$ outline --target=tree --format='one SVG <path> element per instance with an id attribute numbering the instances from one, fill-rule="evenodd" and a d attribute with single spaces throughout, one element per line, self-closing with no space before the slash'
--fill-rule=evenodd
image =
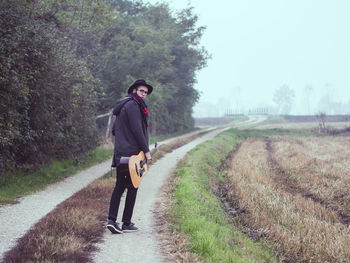
<path id="1" fill-rule="evenodd" d="M 273 97 L 273 102 L 275 102 L 277 104 L 279 111 L 280 114 L 289 114 L 291 111 L 295 97 L 295 95 L 294 90 L 290 88 L 286 85 L 284 85 L 279 88 L 280 89 L 275 90 Z"/>
<path id="2" fill-rule="evenodd" d="M 326 129 L 325 123 L 326 121 L 326 113 L 324 112 L 320 112 L 315 115 L 315 116 L 319 123 L 319 133 L 320 133 Z"/>
<path id="3" fill-rule="evenodd" d="M 85 62 L 77 58 L 75 53 L 70 49 L 71 43 L 64 33 L 64 29 L 54 15 L 57 11 L 54 5 L 49 5 L 42 1 L 23 2 L 19 1 L 2 1 L 0 8 L 0 66 L 1 98 L 0 147 L 3 159 L 7 169 L 18 167 L 31 168 L 48 161 L 53 158 L 77 157 L 97 145 L 96 126 L 93 118 L 95 110 L 96 100 L 94 89 L 98 85 L 98 81 L 92 77 Z"/>
<path id="4" fill-rule="evenodd" d="M 155 87 L 150 103 L 151 113 L 150 124 L 157 127 L 150 130 L 159 133 L 171 132 L 192 127 L 194 123 L 192 116 L 192 109 L 199 97 L 198 93 L 193 87 L 195 83 L 195 72 L 205 66 L 208 56 L 205 50 L 198 46 L 204 27 L 196 27 L 198 17 L 194 15 L 191 8 L 185 9 L 174 17 L 167 4 L 148 5 L 144 6 L 139 2 L 119 1 L 110 1 L 116 6 L 119 19 L 107 30 L 103 42 L 103 49 L 98 59 L 105 62 L 98 62 L 101 66 L 96 75 L 101 79 L 106 97 L 99 101 L 99 108 L 102 113 L 108 111 L 118 99 L 125 95 L 126 88 L 137 78 L 147 78 Z"/>
<path id="5" fill-rule="evenodd" d="M 205 28 L 196 26 L 198 18 L 190 7 L 174 15 L 167 4 L 145 5 L 141 1 L 123 0 L 33 0 L 29 1 L 17 0 L 2 0 L 0 4 L 0 81 L 1 87 L 0 146 L 3 162 L 8 168 L 19 167 L 34 167 L 53 158 L 76 158 L 97 145 L 98 141 L 95 116 L 110 110 L 121 97 L 126 95 L 126 89 L 135 79 L 144 78 L 155 86 L 150 103 L 151 113 L 150 120 L 151 130 L 156 134 L 176 131 L 193 127 L 192 109 L 199 97 L 198 91 L 194 89 L 196 71 L 204 67 L 209 56 L 198 44 Z"/>

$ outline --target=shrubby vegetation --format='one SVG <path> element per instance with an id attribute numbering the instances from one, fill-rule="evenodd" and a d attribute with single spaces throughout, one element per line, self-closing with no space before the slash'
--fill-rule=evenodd
<path id="1" fill-rule="evenodd" d="M 163 134 L 193 127 L 192 108 L 200 95 L 193 87 L 196 71 L 205 66 L 208 56 L 206 51 L 198 45 L 204 29 L 196 26 L 197 18 L 190 7 L 175 15 L 166 4 L 146 5 L 141 2 L 125 0 L 67 0 L 63 1 L 51 0 L 3 0 L 0 4 L 0 77 L 1 94 L 0 107 L 0 143 L 2 168 L 32 168 L 53 158 L 77 158 L 83 153 L 95 147 L 98 143 L 95 116 L 110 110 L 116 101 L 125 95 L 128 86 L 137 78 L 146 78 L 155 88 L 149 103 L 151 110 L 151 130 L 153 134 Z"/>

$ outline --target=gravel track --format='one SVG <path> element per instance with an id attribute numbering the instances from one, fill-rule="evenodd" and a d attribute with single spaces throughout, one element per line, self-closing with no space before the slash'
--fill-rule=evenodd
<path id="1" fill-rule="evenodd" d="M 227 128 L 223 128 L 212 131 L 177 149 L 163 157 L 150 167 L 149 172 L 143 180 L 140 186 L 134 210 L 133 221 L 135 225 L 139 227 L 139 231 L 132 233 L 112 234 L 106 229 L 103 242 L 98 244 L 99 252 L 94 255 L 94 262 L 109 263 L 109 262 L 118 263 L 140 262 L 145 263 L 154 263 L 163 262 L 162 255 L 160 250 L 157 245 L 157 241 L 154 234 L 155 229 L 154 224 L 154 216 L 157 216 L 157 211 L 153 210 L 165 179 L 169 176 L 180 160 L 191 150 L 196 146 L 201 143 L 216 136 Z M 118 215 L 119 219 L 125 205 L 122 199 Z"/>

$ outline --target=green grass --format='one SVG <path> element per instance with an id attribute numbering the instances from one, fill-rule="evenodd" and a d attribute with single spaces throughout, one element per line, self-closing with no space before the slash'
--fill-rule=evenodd
<path id="1" fill-rule="evenodd" d="M 16 198 L 24 196 L 34 192 L 50 184 L 54 183 L 79 171 L 108 159 L 113 155 L 113 149 L 108 149 L 100 147 L 88 153 L 80 160 L 78 164 L 73 160 L 54 160 L 48 165 L 43 166 L 41 169 L 32 173 L 26 173 L 22 171 L 18 171 L 13 173 L 7 173 L 4 177 L 0 178 L 0 204 L 15 202 Z"/>
<path id="2" fill-rule="evenodd" d="M 310 131 L 305 130 L 283 129 L 251 130 L 230 129 L 212 140 L 200 145 L 188 154 L 186 158 L 179 167 L 175 175 L 179 180 L 172 194 L 176 204 L 172 208 L 170 217 L 174 228 L 181 232 L 186 234 L 191 244 L 189 249 L 198 254 L 201 258 L 207 262 L 277 262 L 278 260 L 272 247 L 268 245 L 263 241 L 256 242 L 251 239 L 240 231 L 244 227 L 239 224 L 239 220 L 236 220 L 227 214 L 220 201 L 214 192 L 217 186 L 224 182 L 224 165 L 228 154 L 232 151 L 234 151 L 237 144 L 250 137 L 259 138 L 273 135 L 304 136 L 310 136 L 314 134 Z"/>
<path id="3" fill-rule="evenodd" d="M 267 245 L 261 242 L 255 242 L 242 233 L 231 223 L 230 219 L 212 190 L 220 178 L 220 165 L 230 151 L 234 150 L 235 146 L 239 141 L 238 134 L 240 131 L 233 129 L 225 132 L 216 138 L 197 147 L 187 155 L 186 159 L 181 164 L 174 175 L 180 179 L 175 188 L 173 194 L 175 201 L 171 214 L 174 226 L 177 230 L 186 234 L 191 244 L 190 250 L 196 253 L 203 259 L 208 262 L 277 262 L 273 252 Z"/>

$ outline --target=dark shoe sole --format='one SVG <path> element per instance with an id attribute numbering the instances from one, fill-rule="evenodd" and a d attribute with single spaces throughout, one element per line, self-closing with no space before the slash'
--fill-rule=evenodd
<path id="1" fill-rule="evenodd" d="M 124 232 L 121 230 L 119 230 L 112 225 L 107 225 L 107 228 L 114 234 L 121 234 Z"/>

